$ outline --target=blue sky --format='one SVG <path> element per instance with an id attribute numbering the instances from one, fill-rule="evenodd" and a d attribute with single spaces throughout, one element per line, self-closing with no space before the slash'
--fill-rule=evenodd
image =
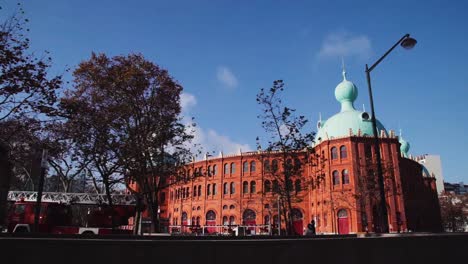
<path id="1" fill-rule="evenodd" d="M 256 116 L 260 113 L 254 97 L 261 88 L 269 88 L 275 79 L 282 79 L 286 82 L 285 102 L 310 120 L 309 129 L 314 130 L 320 111 L 325 119 L 339 111 L 340 107 L 334 96 L 334 89 L 341 80 L 341 57 L 344 57 L 349 79 L 357 85 L 359 93 L 355 106 L 360 109 L 364 103 L 369 110 L 369 102 L 364 71 L 365 63 L 371 64 L 405 33 L 409 33 L 418 40 L 417 46 L 409 51 L 398 48 L 372 72 L 375 105 L 377 118 L 389 129 L 402 129 L 404 138 L 410 142 L 412 155 L 432 154 L 441 155 L 444 177 L 449 182 L 468 181 L 468 157 L 465 149 L 468 145 L 467 99 L 468 45 L 468 2 L 464 1 L 214 1 L 62 1 L 49 0 L 45 1 L 24 1 L 23 6 L 30 21 L 29 25 L 33 51 L 40 55 L 45 50 L 51 51 L 54 62 L 53 73 L 63 73 L 66 67 L 74 68 L 80 61 L 89 59 L 91 52 L 103 52 L 109 55 L 119 55 L 137 52 L 165 68 L 183 85 L 185 92 L 183 99 L 186 115 L 195 117 L 199 126 L 197 139 L 211 151 L 233 153 L 240 148 L 244 151 L 255 148 L 255 137 L 265 135 Z M 2 18 L 12 13 L 18 1 L 0 1 Z"/>

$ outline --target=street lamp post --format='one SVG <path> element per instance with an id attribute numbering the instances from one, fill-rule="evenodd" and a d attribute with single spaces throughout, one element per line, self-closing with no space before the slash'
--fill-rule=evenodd
<path id="1" fill-rule="evenodd" d="M 373 69 L 392 51 L 399 45 L 406 49 L 410 49 L 414 47 L 417 42 L 415 39 L 411 38 L 409 34 L 406 34 L 397 42 L 379 59 L 370 67 L 366 64 L 366 68 L 365 70 L 367 79 L 370 102 L 371 112 L 371 118 L 373 131 L 374 141 L 374 146 L 376 155 L 378 183 L 380 192 L 380 214 L 381 218 L 380 220 L 382 227 L 382 233 L 389 233 L 388 217 L 385 194 L 384 184 L 384 180 L 382 168 L 381 154 L 375 114 L 372 91 L 370 74 Z"/>

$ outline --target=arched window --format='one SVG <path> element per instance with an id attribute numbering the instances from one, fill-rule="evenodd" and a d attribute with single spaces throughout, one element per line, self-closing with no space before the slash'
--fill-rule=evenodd
<path id="1" fill-rule="evenodd" d="M 197 216 L 196 219 L 196 225 L 199 226 L 200 224 L 200 216 Z"/>
<path id="2" fill-rule="evenodd" d="M 246 173 L 248 172 L 248 163 L 249 162 L 245 161 L 243 163 L 243 172 Z"/>
<path id="3" fill-rule="evenodd" d="M 364 147 L 365 157 L 368 161 L 369 160 L 372 158 L 372 146 L 368 144 L 367 143 Z"/>
<path id="4" fill-rule="evenodd" d="M 349 184 L 349 173 L 347 169 L 346 169 L 342 171 L 342 183 L 345 184 Z"/>
<path id="5" fill-rule="evenodd" d="M 228 194 L 228 183 L 224 183 L 223 186 L 223 193 L 224 195 Z"/>
<path id="6" fill-rule="evenodd" d="M 332 147 L 331 150 L 331 159 L 333 160 L 338 159 L 337 147 L 336 149 L 336 147 Z"/>
<path id="7" fill-rule="evenodd" d="M 256 192 L 256 183 L 255 181 L 251 181 L 250 184 L 250 193 L 255 194 Z"/>
<path id="8" fill-rule="evenodd" d="M 278 182 L 277 180 L 273 180 L 272 184 L 273 186 L 273 192 L 274 192 L 278 193 L 279 191 L 279 187 Z"/>
<path id="9" fill-rule="evenodd" d="M 288 191 L 293 191 L 293 186 L 294 188 L 293 184 L 293 181 L 290 179 L 287 180 L 287 184 L 286 186 Z"/>
<path id="10" fill-rule="evenodd" d="M 211 166 L 208 166 L 207 171 L 208 176 L 211 176 Z"/>
<path id="11" fill-rule="evenodd" d="M 188 187 L 186 187 L 186 195 L 188 199 L 190 196 L 190 188 Z"/>
<path id="12" fill-rule="evenodd" d="M 191 223 L 189 224 L 194 225 L 196 224 L 196 222 L 195 217 L 192 217 L 191 219 Z"/>
<path id="13" fill-rule="evenodd" d="M 213 183 L 212 187 L 213 191 L 213 195 L 216 195 L 217 193 L 217 184 L 215 183 Z"/>
<path id="14" fill-rule="evenodd" d="M 252 210 L 250 209 L 246 209 L 243 214 L 243 221 L 247 222 L 248 221 L 255 221 L 256 219 L 256 213 Z"/>
<path id="15" fill-rule="evenodd" d="M 226 162 L 226 164 L 224 164 L 224 173 L 225 175 L 229 174 L 229 166 Z"/>
<path id="16" fill-rule="evenodd" d="M 347 150 L 346 146 L 341 146 L 340 149 L 340 158 L 342 159 L 347 158 Z"/>
<path id="17" fill-rule="evenodd" d="M 198 196 L 201 196 L 202 194 L 202 189 L 200 184 L 198 187 Z"/>
<path id="18" fill-rule="evenodd" d="M 235 184 L 236 183 L 232 182 L 230 184 L 230 192 L 231 194 L 235 194 Z"/>
<path id="19" fill-rule="evenodd" d="M 216 220 L 216 214 L 213 210 L 209 210 L 206 214 L 206 219 L 207 221 L 211 221 Z"/>
<path id="20" fill-rule="evenodd" d="M 342 210 L 339 210 L 337 214 L 338 218 L 346 218 L 348 215 L 347 211 L 344 209 L 340 209 Z"/>
<path id="21" fill-rule="evenodd" d="M 292 220 L 294 221 L 298 221 L 303 219 L 303 215 L 300 209 L 297 208 L 293 208 L 292 211 Z"/>
<path id="22" fill-rule="evenodd" d="M 229 219 L 229 225 L 235 225 L 236 224 L 235 221 L 235 217 L 234 216 L 230 216 Z"/>
<path id="23" fill-rule="evenodd" d="M 264 218 L 264 223 L 265 225 L 269 225 L 270 223 L 270 216 L 268 215 L 267 214 Z"/>
<path id="24" fill-rule="evenodd" d="M 187 213 L 186 212 L 182 212 L 182 221 L 187 221 Z"/>
<path id="25" fill-rule="evenodd" d="M 244 194 L 248 193 L 248 183 L 249 182 L 245 181 L 243 183 L 243 192 Z"/>
<path id="26" fill-rule="evenodd" d="M 229 224 L 228 220 L 228 217 L 227 216 L 223 216 L 223 225 L 228 225 Z"/>
<path id="27" fill-rule="evenodd" d="M 295 170 L 300 170 L 302 166 L 302 163 L 300 159 L 299 158 L 295 158 L 294 160 L 294 164 Z"/>
<path id="28" fill-rule="evenodd" d="M 278 226 L 279 222 L 279 216 L 278 215 L 274 215 L 273 218 L 273 225 L 274 225 Z"/>
<path id="29" fill-rule="evenodd" d="M 230 205 L 229 209 L 231 210 L 235 209 L 235 206 L 234 205 Z"/>
<path id="30" fill-rule="evenodd" d="M 228 206 L 227 205 L 223 205 L 222 209 L 223 207 L 223 210 L 227 210 L 228 208 Z"/>
<path id="31" fill-rule="evenodd" d="M 333 171 L 332 175 L 333 181 L 333 185 L 339 185 L 340 183 L 340 177 L 339 172 L 335 170 L 336 171 Z"/>
<path id="32" fill-rule="evenodd" d="M 264 192 L 271 192 L 271 182 L 269 180 L 265 180 L 264 185 Z"/>
<path id="33" fill-rule="evenodd" d="M 213 165 L 213 171 L 212 169 L 213 176 L 216 176 L 217 174 L 217 165 Z"/>
<path id="34" fill-rule="evenodd" d="M 197 211 L 201 210 L 201 207 L 199 206 L 197 206 Z"/>
<path id="35" fill-rule="evenodd" d="M 230 173 L 233 174 L 236 172 L 236 168 L 235 163 L 231 163 L 231 166 Z"/>
<path id="36" fill-rule="evenodd" d="M 263 164 L 263 169 L 265 172 L 269 172 L 270 170 L 270 164 L 269 160 L 265 160 Z"/>
<path id="37" fill-rule="evenodd" d="M 293 166 L 292 159 L 291 160 L 290 158 L 286 160 L 286 169 L 288 170 L 292 170 L 293 167 L 292 164 Z"/>
<path id="38" fill-rule="evenodd" d="M 193 197 L 196 197 L 197 195 L 197 188 L 198 187 L 194 186 L 193 191 Z"/>
<path id="39" fill-rule="evenodd" d="M 296 192 L 300 192 L 302 190 L 301 185 L 301 180 L 297 179 L 295 182 L 295 190 Z"/>
<path id="40" fill-rule="evenodd" d="M 275 158 L 272 162 L 272 170 L 273 172 L 277 172 L 278 168 L 278 162 Z"/>
<path id="41" fill-rule="evenodd" d="M 250 172 L 255 172 L 256 170 L 256 162 L 255 161 L 251 161 L 250 164 Z"/>
<path id="42" fill-rule="evenodd" d="M 206 188 L 206 192 L 207 196 L 211 195 L 211 186 L 209 183 Z"/>

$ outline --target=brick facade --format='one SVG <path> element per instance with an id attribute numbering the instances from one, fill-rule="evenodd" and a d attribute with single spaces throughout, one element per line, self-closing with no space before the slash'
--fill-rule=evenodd
<path id="1" fill-rule="evenodd" d="M 165 201 L 161 208 L 161 219 L 167 219 L 171 226 L 190 225 L 210 226 L 235 225 L 263 225 L 277 223 L 278 208 L 276 196 L 265 181 L 273 181 L 262 164 L 267 160 L 271 163 L 278 155 L 256 152 L 248 152 L 235 155 L 223 156 L 197 161 L 187 165 L 187 173 L 201 175 L 188 183 L 172 185 L 164 191 Z M 303 233 L 299 230 L 315 219 L 317 233 L 343 233 L 372 232 L 379 228 L 377 210 L 379 193 L 373 181 L 376 182 L 375 157 L 372 138 L 363 136 L 350 136 L 321 142 L 314 147 L 315 152 L 325 157 L 318 161 L 324 166 L 319 170 L 319 166 L 313 166 L 311 162 L 304 165 L 299 189 L 295 190 L 292 195 L 299 198 L 292 204 L 295 209 L 294 224 L 298 233 Z M 430 178 L 423 178 L 421 166 L 416 162 L 400 156 L 398 137 L 381 137 L 382 162 L 384 170 L 390 232 L 404 231 L 409 228 L 413 231 L 437 230 L 440 225 L 440 214 L 434 180 Z M 324 175 L 324 180 L 316 187 L 309 183 L 309 179 L 318 175 Z M 220 232 L 220 229 L 208 228 L 207 232 Z"/>

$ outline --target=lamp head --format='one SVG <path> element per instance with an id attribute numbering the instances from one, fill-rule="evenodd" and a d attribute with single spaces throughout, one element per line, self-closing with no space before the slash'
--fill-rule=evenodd
<path id="1" fill-rule="evenodd" d="M 411 49 L 416 45 L 417 41 L 413 38 L 409 36 L 408 37 L 404 39 L 401 43 L 401 46 L 406 49 Z"/>

